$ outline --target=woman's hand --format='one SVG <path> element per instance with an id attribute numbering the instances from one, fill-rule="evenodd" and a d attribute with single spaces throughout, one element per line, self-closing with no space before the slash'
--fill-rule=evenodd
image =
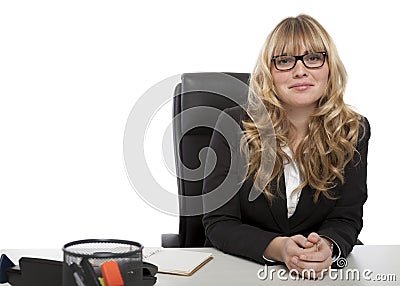
<path id="1" fill-rule="evenodd" d="M 313 232 L 306 238 L 307 242 L 312 244 L 312 246 L 304 249 L 294 255 L 289 256 L 289 258 L 285 263 L 289 269 L 294 269 L 301 275 L 313 279 L 322 278 L 322 277 L 332 264 L 332 253 L 329 240 L 326 239 L 319 236 L 317 233 Z"/>
<path id="2" fill-rule="evenodd" d="M 307 238 L 301 235 L 296 235 L 289 237 L 278 237 L 271 241 L 264 253 L 264 256 L 271 259 L 284 262 L 289 270 L 295 270 L 298 274 L 307 278 L 316 279 L 323 276 L 324 274 L 330 267 L 332 262 L 332 255 L 330 247 L 330 242 L 324 238 L 320 237 L 317 233 L 311 233 Z"/>

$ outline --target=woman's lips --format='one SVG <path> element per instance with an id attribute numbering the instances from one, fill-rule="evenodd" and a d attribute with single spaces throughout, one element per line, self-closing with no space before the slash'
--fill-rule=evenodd
<path id="1" fill-rule="evenodd" d="M 289 89 L 293 89 L 299 91 L 303 91 L 308 89 L 313 86 L 312 84 L 308 83 L 299 83 L 289 86 Z"/>

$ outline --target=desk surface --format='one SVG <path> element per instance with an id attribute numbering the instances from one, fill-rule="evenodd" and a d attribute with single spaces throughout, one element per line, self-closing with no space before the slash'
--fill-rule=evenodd
<path id="1" fill-rule="evenodd" d="M 197 251 L 212 252 L 214 259 L 209 262 L 190 277 L 162 274 L 157 274 L 158 279 L 157 286 L 204 285 L 227 285 L 231 286 L 240 285 L 311 285 L 309 284 L 326 286 L 333 285 L 399 285 L 400 279 L 400 246 L 356 246 L 347 259 L 347 266 L 341 270 L 333 270 L 325 276 L 323 280 L 315 281 L 301 280 L 296 280 L 294 275 L 290 276 L 285 267 L 281 266 L 266 267 L 240 258 L 225 254 L 213 248 L 198 248 L 192 249 Z M 29 256 L 53 259 L 62 260 L 62 254 L 60 250 L 50 249 L 46 249 L 28 250 L 21 249 L 17 250 L 0 250 L 0 253 L 4 253 L 16 263 L 21 256 Z M 269 276 L 263 280 L 259 278 L 260 275 L 264 277 L 267 272 Z"/>

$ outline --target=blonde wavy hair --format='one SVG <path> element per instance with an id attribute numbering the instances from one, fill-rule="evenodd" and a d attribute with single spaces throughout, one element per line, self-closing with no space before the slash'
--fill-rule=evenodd
<path id="1" fill-rule="evenodd" d="M 308 133 L 300 142 L 293 157 L 299 166 L 303 181 L 295 191 L 299 191 L 307 185 L 314 189 L 314 203 L 321 193 L 330 200 L 335 198 L 328 193 L 330 189 L 344 183 L 344 169 L 347 163 L 353 158 L 357 141 L 361 116 L 344 103 L 343 97 L 347 79 L 346 70 L 339 56 L 333 41 L 325 29 L 314 19 L 307 15 L 300 15 L 282 20 L 269 35 L 264 44 L 253 72 L 250 77 L 247 113 L 252 114 L 256 113 L 261 99 L 270 117 L 272 126 L 276 139 L 276 146 L 269 146 L 270 158 L 274 154 L 275 160 L 271 175 L 264 172 L 267 168 L 260 166 L 262 152 L 268 152 L 261 141 L 258 129 L 260 125 L 250 118 L 243 121 L 244 133 L 242 138 L 241 147 L 248 146 L 247 155 L 249 159 L 247 178 L 252 177 L 256 188 L 263 190 L 267 198 L 271 201 L 274 196 L 271 192 L 271 183 L 277 178 L 278 182 L 282 178 L 284 164 L 292 159 L 281 148 L 290 145 L 292 139 L 288 135 L 295 131 L 294 126 L 288 120 L 284 109 L 276 94 L 271 73 L 273 56 L 284 54 L 298 55 L 304 48 L 308 51 L 321 52 L 327 52 L 327 62 L 329 66 L 329 76 L 326 90 L 317 103 L 317 107 L 308 124 Z"/>

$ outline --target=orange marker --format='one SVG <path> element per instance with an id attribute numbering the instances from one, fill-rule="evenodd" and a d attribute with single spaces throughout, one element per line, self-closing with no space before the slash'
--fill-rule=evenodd
<path id="1" fill-rule="evenodd" d="M 116 261 L 110 260 L 111 261 L 104 262 L 101 266 L 101 270 L 104 281 L 106 285 L 107 286 L 124 286 L 124 284 L 118 265 Z"/>

